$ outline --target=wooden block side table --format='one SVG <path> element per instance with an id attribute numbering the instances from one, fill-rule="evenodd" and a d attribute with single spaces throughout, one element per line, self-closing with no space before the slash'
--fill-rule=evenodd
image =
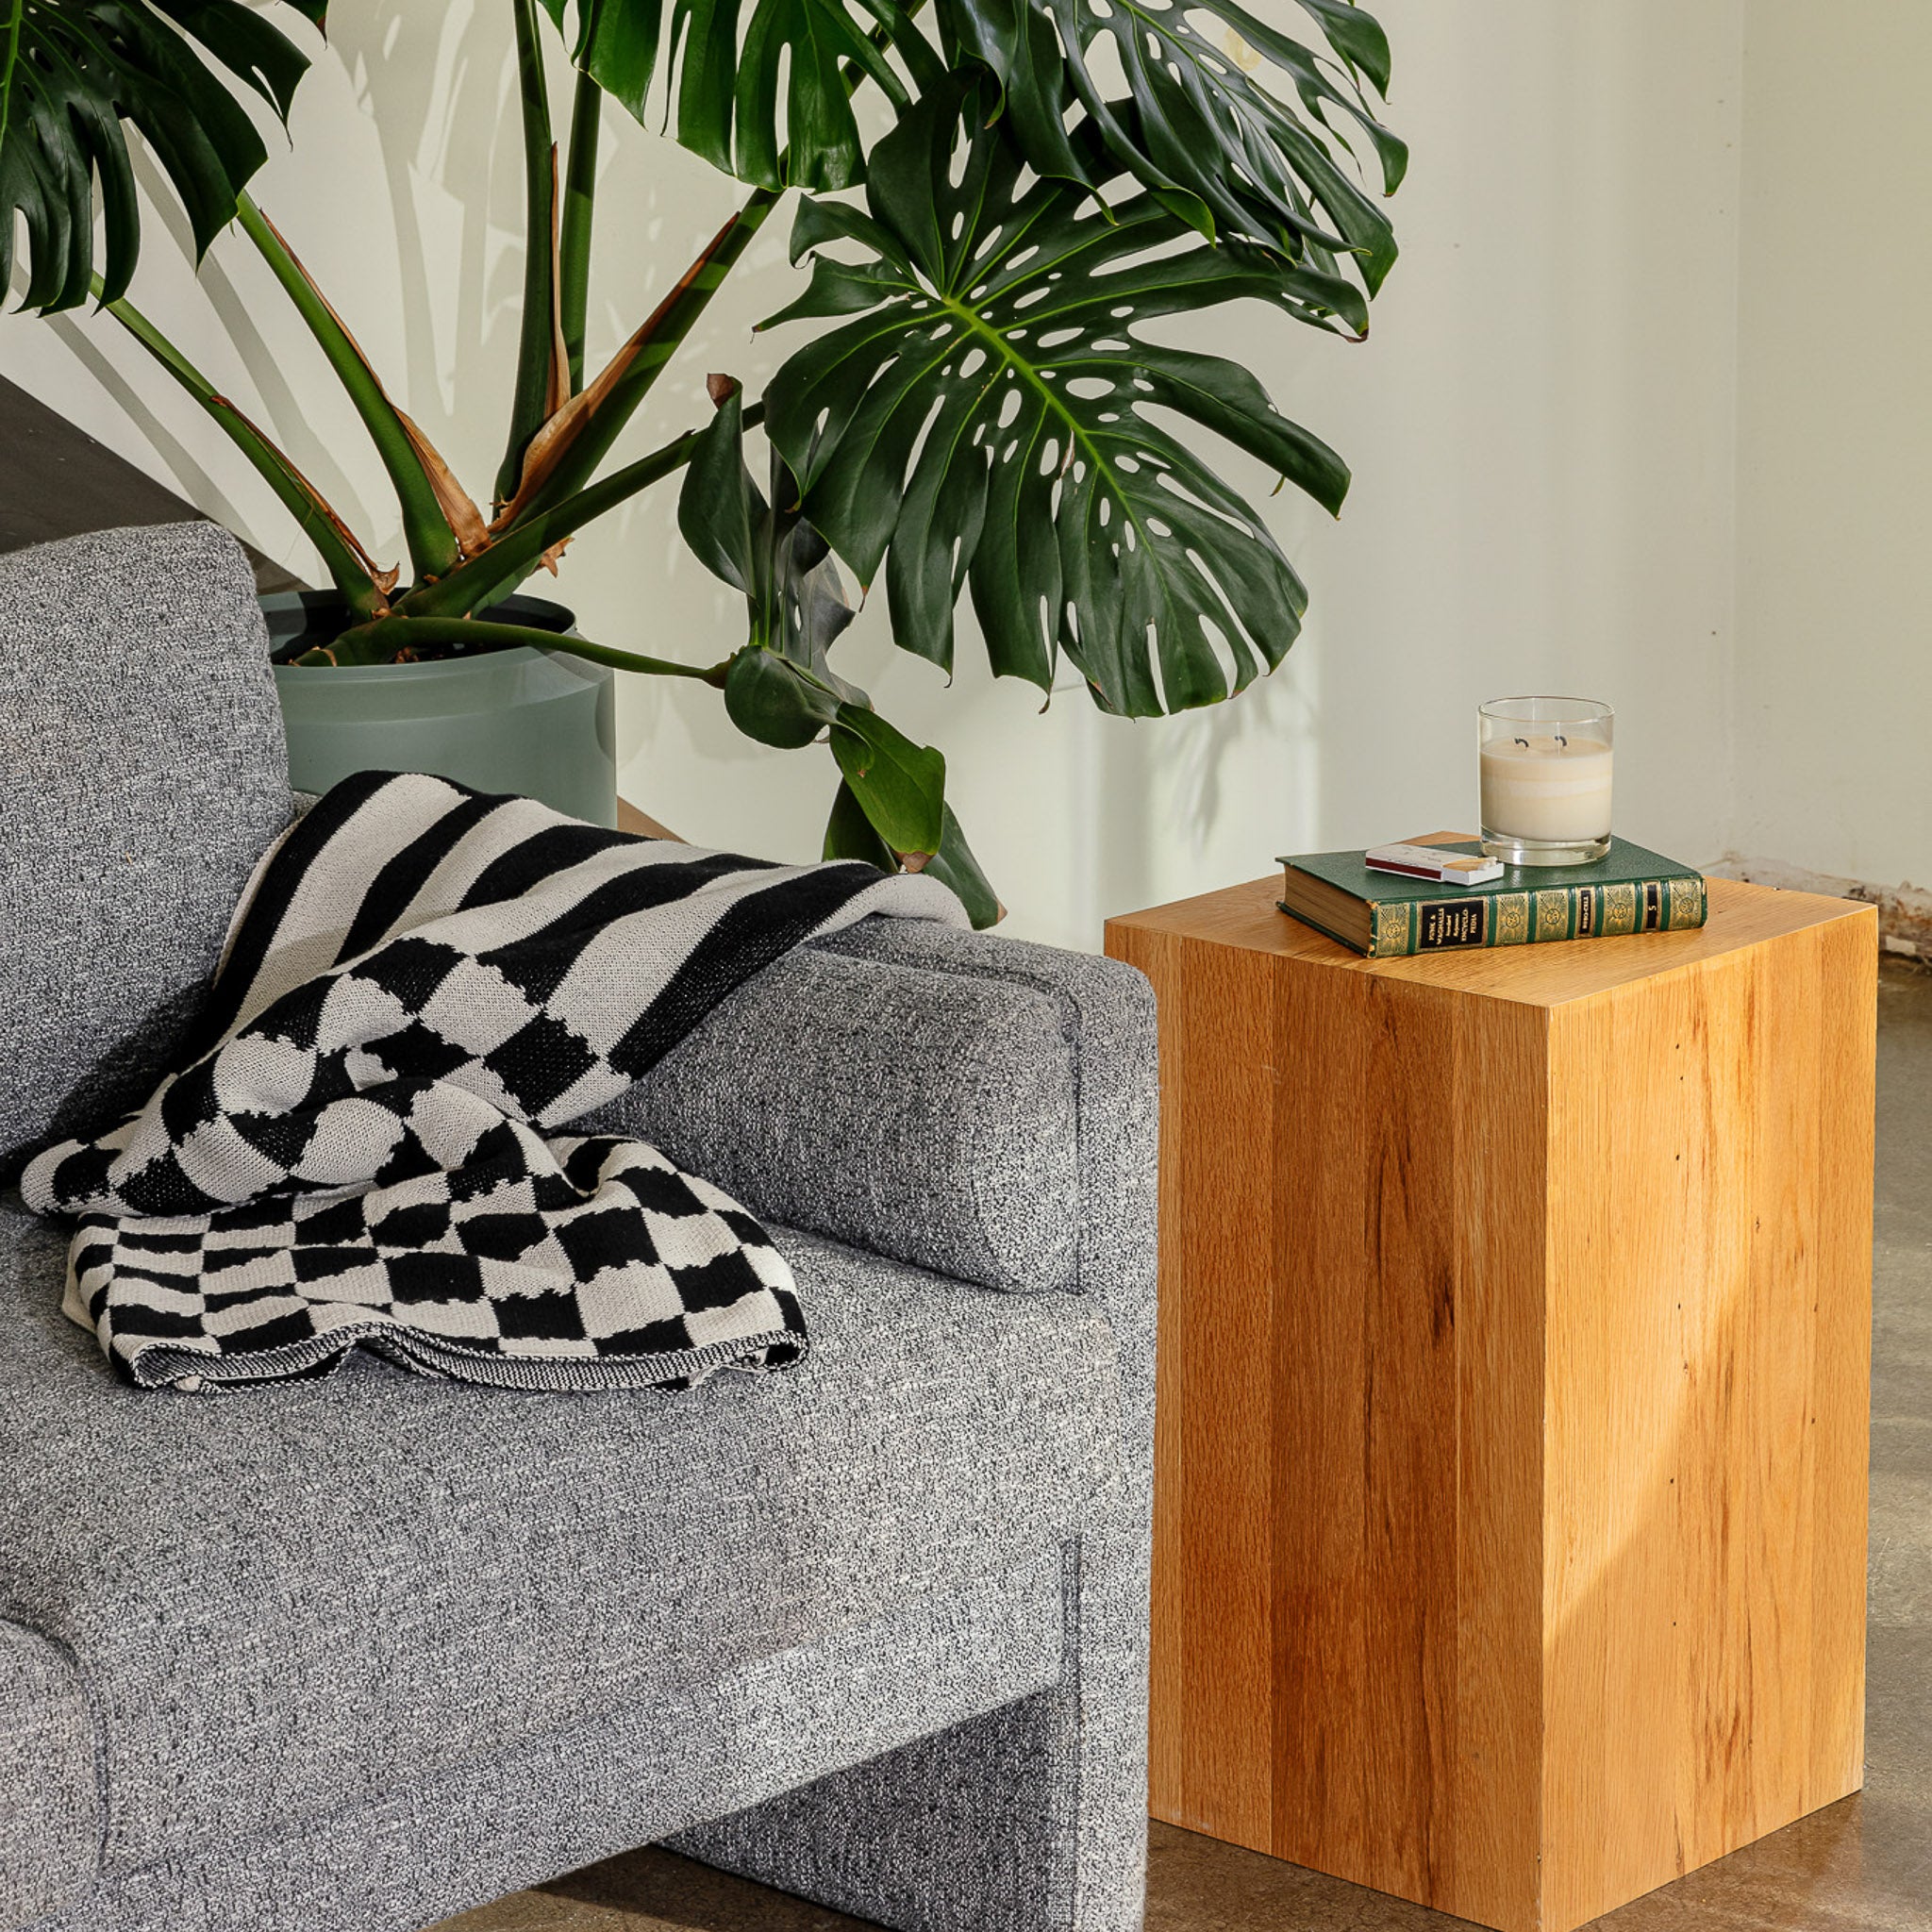
<path id="1" fill-rule="evenodd" d="M 1870 908 L 1714 880 L 1704 930 L 1368 962 L 1277 912 L 1272 878 L 1109 923 L 1108 950 L 1148 974 L 1159 1004 L 1163 1145 L 1151 1801 L 1158 1817 L 1512 1932 L 1562 1932 L 1855 1790 L 1861 1781 L 1876 924 Z"/>

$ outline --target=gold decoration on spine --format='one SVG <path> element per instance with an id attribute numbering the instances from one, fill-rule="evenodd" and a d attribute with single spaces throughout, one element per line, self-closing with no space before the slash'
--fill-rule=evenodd
<path id="1" fill-rule="evenodd" d="M 1376 912 L 1374 953 L 1375 957 L 1405 957 L 1413 950 L 1412 924 L 1416 908 L 1410 902 L 1382 903 Z"/>
<path id="2" fill-rule="evenodd" d="M 1501 945 L 1528 943 L 1530 937 L 1531 896 L 1527 891 L 1498 896 L 1494 903 L 1496 921 L 1494 944 Z"/>
<path id="3" fill-rule="evenodd" d="M 1706 888 L 1702 877 L 1690 879 L 1672 879 L 1667 882 L 1668 899 L 1667 926 L 1673 929 L 1700 925 L 1704 923 Z"/>
<path id="4" fill-rule="evenodd" d="M 1639 908 L 1639 887 L 1634 883 L 1607 885 L 1604 890 L 1602 936 L 1609 936 L 1632 933 L 1636 928 Z"/>
<path id="5" fill-rule="evenodd" d="M 1571 894 L 1563 889 L 1540 890 L 1536 894 L 1535 938 L 1538 941 L 1569 939 L 1572 914 Z"/>

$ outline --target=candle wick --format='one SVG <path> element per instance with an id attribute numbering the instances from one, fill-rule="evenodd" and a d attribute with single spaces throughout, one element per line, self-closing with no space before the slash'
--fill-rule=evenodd
<path id="1" fill-rule="evenodd" d="M 1513 741 L 1523 746 L 1526 749 L 1529 748 L 1527 738 L 1516 737 Z"/>
<path id="2" fill-rule="evenodd" d="M 1556 742 L 1567 750 L 1567 738 L 1560 734 L 1556 734 Z"/>

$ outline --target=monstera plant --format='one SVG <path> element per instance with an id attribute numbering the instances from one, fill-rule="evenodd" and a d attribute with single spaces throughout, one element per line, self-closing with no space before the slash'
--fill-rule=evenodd
<path id="1" fill-rule="evenodd" d="M 247 186 L 267 156 L 246 93 L 284 118 L 308 60 L 271 15 L 236 0 L 0 0 L 0 285 L 25 232 L 25 307 L 48 312 L 96 299 L 194 397 L 258 471 L 308 536 L 346 608 L 341 626 L 307 661 L 346 665 L 417 660 L 539 641 L 630 671 L 705 680 L 749 737 L 778 748 L 826 742 L 839 771 L 825 853 L 939 872 L 986 924 L 998 908 L 946 801 L 944 758 L 893 729 L 830 661 L 852 612 L 839 563 L 868 591 L 881 575 L 896 644 L 950 668 L 958 600 L 969 592 L 994 672 L 1052 690 L 1065 658 L 1104 710 L 1142 717 L 1225 700 L 1283 658 L 1306 608 L 1305 589 L 1256 510 L 1203 459 L 1189 430 L 1209 431 L 1337 511 L 1350 480 L 1339 456 L 1283 414 L 1247 369 L 1143 335 L 1141 326 L 1249 299 L 1318 329 L 1357 340 L 1397 251 L 1377 196 L 1400 183 L 1407 150 L 1374 117 L 1391 62 L 1382 28 L 1350 0 L 1292 0 L 1304 39 L 1284 30 L 1285 0 L 514 0 L 528 214 L 520 349 L 501 468 L 481 498 L 465 490 L 388 391 Z M 266 259 L 350 396 L 395 488 L 407 562 L 383 565 L 276 445 L 126 300 L 141 241 L 127 125 L 175 189 L 201 251 L 235 223 Z M 682 532 L 702 562 L 745 596 L 748 635 L 717 662 L 681 663 L 504 622 L 488 614 L 595 518 L 675 478 Z M 607 100 L 745 184 L 743 204 L 635 333 L 596 368 L 586 345 L 598 134 Z M 667 446 L 614 461 L 624 432 L 760 226 L 792 197 L 791 256 L 810 278 L 780 316 L 791 355 L 756 399 L 728 375 L 690 382 L 697 422 Z M 546 61 L 566 57 L 575 71 L 568 130 L 553 130 Z M 280 0 L 320 29 L 327 0 Z M 769 450 L 755 477 L 745 440 L 760 429 Z"/>

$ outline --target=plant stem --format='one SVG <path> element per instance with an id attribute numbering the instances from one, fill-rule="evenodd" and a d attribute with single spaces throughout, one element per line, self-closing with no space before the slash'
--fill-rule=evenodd
<path id="1" fill-rule="evenodd" d="M 639 333 L 633 355 L 549 475 L 518 514 L 513 529 L 552 510 L 586 486 L 780 201 L 783 191 L 760 188 L 754 192 Z M 594 193 L 594 108 L 580 142 L 580 119 L 602 91 L 580 70 L 574 109 L 562 252 L 563 332 L 570 358 L 573 394 L 581 383 L 584 309 L 581 306 L 587 287 L 591 203 Z M 866 75 L 856 63 L 843 70 L 847 91 L 855 91 Z M 917 74 L 922 86 L 935 85 L 942 76 L 938 67 Z M 871 35 L 882 51 L 894 42 L 883 25 Z M 911 0 L 905 17 L 918 13 L 925 0 Z M 573 242 L 572 226 L 581 223 L 581 245 Z M 498 491 L 506 503 L 514 495 Z"/>
<path id="2" fill-rule="evenodd" d="M 393 403 L 344 325 L 274 226 L 244 191 L 238 198 L 238 218 L 300 313 L 357 409 L 390 476 L 400 504 L 405 538 L 413 569 L 418 575 L 439 575 L 454 567 L 460 555 L 458 540 Z"/>
<path id="3" fill-rule="evenodd" d="M 562 204 L 558 258 L 559 307 L 572 395 L 582 388 L 598 144 L 603 90 L 587 73 L 578 72 L 575 87 Z"/>
<path id="4" fill-rule="evenodd" d="M 408 617 L 456 617 L 483 607 L 508 591 L 538 565 L 544 552 L 584 525 L 687 465 L 698 445 L 702 432 L 692 431 L 541 511 L 533 511 L 494 544 L 439 581 L 421 585 L 397 602 L 397 612 Z M 746 427 L 764 420 L 761 403 L 743 412 Z"/>
<path id="5" fill-rule="evenodd" d="M 675 676 L 703 682 L 715 689 L 723 690 L 729 671 L 729 659 L 705 668 L 619 650 L 578 638 L 558 637 L 553 648 L 618 669 L 647 675 Z"/>
<path id="6" fill-rule="evenodd" d="M 685 278 L 650 320 L 635 356 L 515 525 L 516 529 L 555 508 L 590 482 L 600 463 L 698 322 L 778 202 L 779 192 L 759 189 L 753 193 Z"/>
<path id="7" fill-rule="evenodd" d="M 684 677 L 722 688 L 729 662 L 705 667 L 624 652 L 582 639 L 527 625 L 465 618 L 415 617 L 398 614 L 379 618 L 342 633 L 331 648 L 340 663 L 390 662 L 400 650 L 425 645 L 464 642 L 485 650 L 525 645 L 562 652 L 640 674 Z"/>
<path id="8" fill-rule="evenodd" d="M 508 444 L 495 484 L 498 500 L 507 501 L 515 493 L 527 443 L 550 413 L 556 331 L 556 157 L 536 0 L 511 0 L 517 48 L 521 121 L 525 156 L 525 263 L 519 356 Z"/>
<path id="9" fill-rule="evenodd" d="M 134 306 L 124 298 L 103 304 L 105 310 L 123 325 L 202 408 L 239 448 L 284 505 L 319 553 L 332 581 L 354 611 L 373 617 L 385 606 L 367 550 L 278 447 L 230 401 L 217 393 L 209 380 Z M 100 276 L 93 277 L 93 291 L 98 299 L 105 291 Z"/>

